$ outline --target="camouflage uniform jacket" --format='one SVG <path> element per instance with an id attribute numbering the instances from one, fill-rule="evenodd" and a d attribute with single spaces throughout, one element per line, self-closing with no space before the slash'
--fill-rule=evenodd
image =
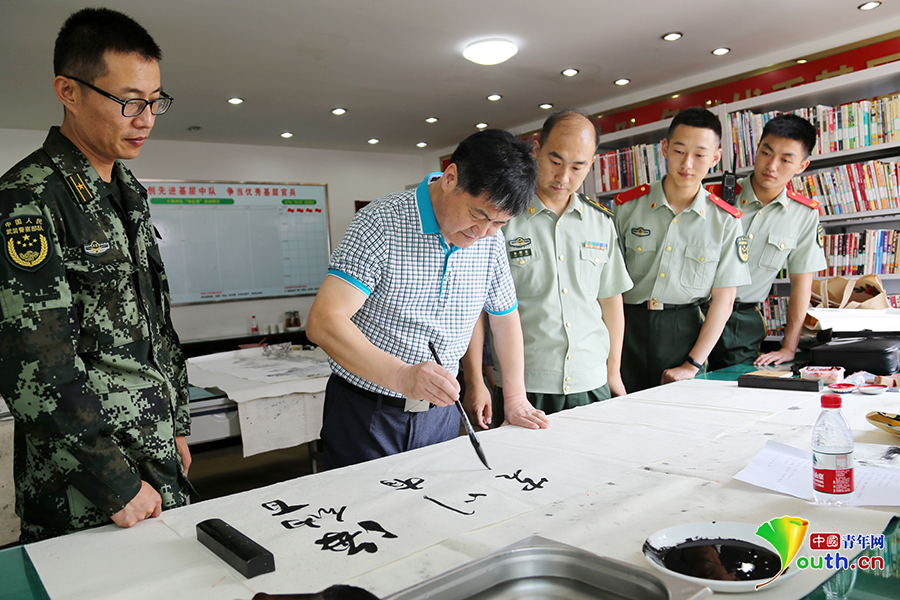
<path id="1" fill-rule="evenodd" d="M 3 247 L 0 272 L 0 389 L 15 419 L 15 455 L 16 509 L 22 521 L 22 541 L 28 542 L 106 523 L 136 495 L 144 479 L 160 492 L 165 509 L 184 504 L 186 486 L 174 437 L 189 434 L 190 424 L 185 363 L 170 317 L 168 288 L 143 187 L 119 161 L 113 169 L 121 190 L 118 202 L 84 155 L 54 126 L 42 146 L 0 178 L 0 231 Z"/>

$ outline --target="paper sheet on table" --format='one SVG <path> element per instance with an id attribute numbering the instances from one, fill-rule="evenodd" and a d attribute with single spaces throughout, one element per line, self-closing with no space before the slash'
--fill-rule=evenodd
<path id="1" fill-rule="evenodd" d="M 125 531 L 114 525 L 94 529 L 71 535 L 54 538 L 25 546 L 26 550 L 52 600 L 82 599 L 101 600 L 151 598 L 180 598 L 188 596 L 193 600 L 248 598 L 253 594 L 241 581 L 241 576 L 226 572 L 217 556 L 196 541 L 183 538 L 157 519 L 148 519 Z M 87 572 L 101 576 L 84 576 Z M 135 577 L 135 567 L 141 569 Z"/>
<path id="2" fill-rule="evenodd" d="M 275 383 L 328 376 L 332 373 L 326 354 L 320 349 L 306 351 L 294 350 L 285 358 L 264 356 L 264 348 L 252 348 L 247 350 L 213 354 L 194 358 L 190 361 L 205 370 L 225 373 L 238 378 L 267 383 Z"/>
<path id="3" fill-rule="evenodd" d="M 832 329 L 837 332 L 853 332 L 867 330 L 876 331 L 900 331 L 900 309 L 852 309 L 816 308 L 807 310 L 807 324 L 812 323 L 812 327 L 816 330 Z"/>
<path id="4" fill-rule="evenodd" d="M 812 500 L 812 453 L 773 441 L 767 441 L 766 445 L 747 467 L 735 475 L 735 479 L 807 500 Z M 856 444 L 854 448 L 855 467 L 854 474 L 855 491 L 852 504 L 856 506 L 900 506 L 900 461 L 900 448 L 870 444 Z M 868 465 L 891 465 L 887 466 L 872 466 Z"/>

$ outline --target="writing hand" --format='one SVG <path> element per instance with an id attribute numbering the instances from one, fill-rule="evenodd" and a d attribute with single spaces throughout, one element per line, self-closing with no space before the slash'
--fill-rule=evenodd
<path id="1" fill-rule="evenodd" d="M 400 387 L 397 391 L 401 393 L 407 398 L 415 400 L 425 400 L 437 406 L 447 406 L 459 400 L 460 387 L 458 381 L 443 367 L 431 361 L 412 365 L 405 365 L 399 374 L 400 382 Z"/>

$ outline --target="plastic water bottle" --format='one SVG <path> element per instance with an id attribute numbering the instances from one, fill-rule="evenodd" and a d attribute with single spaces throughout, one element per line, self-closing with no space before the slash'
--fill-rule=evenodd
<path id="1" fill-rule="evenodd" d="M 251 334 L 255 334 L 254 335 L 259 333 L 259 329 L 256 317 L 254 314 L 251 318 L 250 323 L 250 330 Z"/>
<path id="2" fill-rule="evenodd" d="M 853 459 L 854 439 L 850 428 L 841 412 L 842 398 L 836 394 L 826 394 L 821 397 L 822 410 L 815 424 L 812 434 L 813 466 L 813 492 L 815 500 L 819 505 L 834 506 L 846 506 L 851 504 L 854 490 Z"/>

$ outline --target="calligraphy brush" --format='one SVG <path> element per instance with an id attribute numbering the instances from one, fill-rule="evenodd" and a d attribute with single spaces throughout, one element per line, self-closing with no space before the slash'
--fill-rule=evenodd
<path id="1" fill-rule="evenodd" d="M 463 408 L 459 400 L 455 404 L 459 412 L 470 440 L 479 458 L 486 468 L 491 469 L 489 466 L 481 447 L 480 443 L 476 436 L 468 417 Z M 442 367 L 442 364 L 433 342 L 429 341 L 428 346 L 437 364 Z"/>
<path id="2" fill-rule="evenodd" d="M 379 600 L 376 596 L 364 589 L 353 586 L 337 584 L 317 593 L 285 594 L 268 594 L 260 592 L 253 596 L 253 600 Z"/>

